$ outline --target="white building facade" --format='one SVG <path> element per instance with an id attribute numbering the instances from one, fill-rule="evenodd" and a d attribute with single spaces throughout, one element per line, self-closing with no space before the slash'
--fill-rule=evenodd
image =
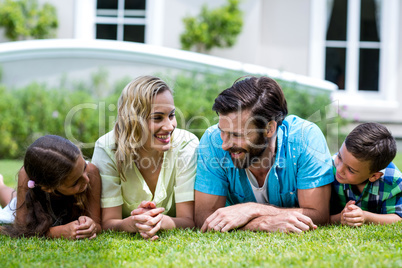
<path id="1" fill-rule="evenodd" d="M 348 116 L 360 122 L 375 121 L 386 124 L 396 137 L 402 138 L 402 112 L 400 112 L 402 101 L 402 55 L 402 35 L 398 35 L 402 27 L 402 6 L 399 0 L 241 0 L 244 22 L 243 29 L 235 46 L 227 49 L 213 49 L 209 54 L 219 57 L 330 81 L 338 85 L 339 89 L 333 94 L 334 100 L 344 107 Z M 202 5 L 207 4 L 211 9 L 225 4 L 226 0 L 40 0 L 54 5 L 58 11 L 59 27 L 57 33 L 57 38 L 88 40 L 93 39 L 104 39 L 136 42 L 176 49 L 180 49 L 180 35 L 184 30 L 182 19 L 186 16 L 199 14 Z"/>

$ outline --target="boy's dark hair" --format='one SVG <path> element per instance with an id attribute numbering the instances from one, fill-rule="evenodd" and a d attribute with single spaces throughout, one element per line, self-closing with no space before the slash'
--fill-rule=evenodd
<path id="1" fill-rule="evenodd" d="M 23 167 L 29 179 L 35 182 L 35 187 L 28 189 L 25 197 L 25 201 L 21 206 L 26 206 L 25 222 L 19 222 L 16 217 L 14 224 L 5 228 L 5 233 L 13 237 L 18 237 L 23 236 L 28 237 L 37 235 L 44 236 L 52 225 L 62 225 L 77 219 L 87 211 L 86 203 L 87 203 L 86 193 L 80 194 L 73 196 L 64 196 L 57 192 L 57 188 L 61 185 L 74 168 L 77 161 L 81 154 L 80 149 L 68 140 L 59 136 L 51 135 L 47 135 L 39 138 L 29 146 L 25 154 Z M 43 191 L 42 187 L 53 191 L 53 194 Z"/>
<path id="2" fill-rule="evenodd" d="M 387 167 L 395 157 L 397 150 L 395 139 L 393 137 L 386 127 L 378 123 L 365 123 L 359 125 L 351 131 L 349 135 L 346 137 L 345 142 L 346 149 L 356 158 L 361 161 L 371 161 L 370 172 L 377 172 Z"/>
<path id="3" fill-rule="evenodd" d="M 220 93 L 216 99 L 212 109 L 219 114 L 227 115 L 226 114 L 239 111 L 250 110 L 254 125 L 261 129 L 265 128 L 268 123 L 272 120 L 276 121 L 278 126 L 281 125 L 288 112 L 286 100 L 282 90 L 276 81 L 267 77 L 249 77 L 243 80 L 236 80 L 234 84 L 229 88 Z"/>

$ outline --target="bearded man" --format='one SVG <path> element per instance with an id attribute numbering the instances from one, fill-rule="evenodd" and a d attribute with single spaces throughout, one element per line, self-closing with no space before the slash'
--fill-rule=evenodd
<path id="1" fill-rule="evenodd" d="M 273 79 L 266 77 L 249 77 L 243 80 L 238 80 L 229 88 L 223 91 L 215 100 L 213 110 L 219 115 L 219 123 L 207 129 L 199 143 L 197 173 L 195 187 L 195 223 L 203 231 L 214 230 L 224 232 L 240 228 L 245 230 L 264 231 L 301 232 L 317 228 L 317 224 L 324 224 L 329 222 L 329 204 L 331 188 L 330 184 L 334 181 L 331 156 L 324 136 L 321 131 L 315 124 L 293 115 L 287 116 L 287 102 L 279 85 Z"/>

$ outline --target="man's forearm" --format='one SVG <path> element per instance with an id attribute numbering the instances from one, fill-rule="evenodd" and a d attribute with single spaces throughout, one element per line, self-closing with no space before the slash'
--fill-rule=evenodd
<path id="1" fill-rule="evenodd" d="M 292 208 L 290 210 L 299 212 L 307 216 L 312 219 L 312 220 L 315 224 L 322 225 L 328 224 L 330 220 L 330 216 L 329 211 L 327 212 L 322 212 L 318 210 L 310 208 Z"/>
<path id="2" fill-rule="evenodd" d="M 282 232 L 295 232 L 299 233 L 304 231 L 313 230 L 317 228 L 317 227 L 308 216 L 304 215 L 299 212 L 287 209 L 276 215 L 262 216 L 255 218 L 249 222 L 240 229 L 245 230 L 258 231 L 275 232 L 277 231 Z"/>
<path id="3" fill-rule="evenodd" d="M 324 225 L 328 223 L 329 223 L 330 219 L 329 211 L 328 213 L 324 213 L 318 210 L 310 208 L 290 208 L 286 209 L 285 207 L 285 210 L 295 211 L 300 213 L 311 218 L 314 223 L 320 225 Z"/>
<path id="4" fill-rule="evenodd" d="M 310 218 L 314 224 L 322 225 L 328 223 L 329 219 L 329 213 L 324 215 L 320 212 L 318 210 L 306 208 L 280 208 L 270 205 L 264 205 L 255 203 L 257 208 L 257 216 L 253 218 L 242 228 L 243 230 L 262 231 L 279 231 L 283 228 L 283 223 L 289 221 L 286 218 L 283 222 L 281 217 L 275 217 L 290 212 L 297 212 L 302 214 Z M 290 222 L 291 225 L 296 222 Z"/>
<path id="5" fill-rule="evenodd" d="M 314 223 L 322 225 L 328 223 L 330 218 L 329 211 L 328 213 L 319 211 L 319 210 L 314 209 L 310 208 L 279 208 L 272 205 L 261 204 L 257 203 L 246 203 L 241 205 L 246 205 L 250 204 L 250 209 L 254 210 L 253 211 L 253 218 L 255 218 L 263 216 L 275 216 L 281 213 L 291 211 L 295 211 L 307 216 L 312 219 Z"/>

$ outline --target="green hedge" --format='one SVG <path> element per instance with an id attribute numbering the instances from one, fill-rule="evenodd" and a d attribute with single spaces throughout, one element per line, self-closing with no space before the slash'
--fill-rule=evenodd
<path id="1" fill-rule="evenodd" d="M 16 89 L 10 89 L 0 86 L 0 159 L 13 159 L 22 157 L 27 146 L 40 136 L 47 134 L 54 134 L 66 137 L 81 146 L 84 154 L 88 157 L 92 156 L 94 143 L 98 137 L 109 131 L 113 126 L 116 115 L 117 100 L 124 86 L 129 82 L 131 78 L 123 78 L 107 88 L 104 86 L 108 84 L 106 70 L 101 70 L 92 76 L 92 82 L 74 82 L 68 83 L 68 79 L 64 78 L 58 87 L 50 87 L 45 84 L 33 83 L 25 87 Z M 188 129 L 199 137 L 201 137 L 206 128 L 217 123 L 217 116 L 211 109 L 215 97 L 223 90 L 231 86 L 241 74 L 236 73 L 221 75 L 208 74 L 204 75 L 183 72 L 175 75 L 157 74 L 163 79 L 174 89 L 175 103 L 177 110 L 178 127 Z M 337 141 L 338 137 L 338 129 L 348 122 L 335 114 L 329 116 L 327 111 L 332 110 L 329 94 L 323 93 L 314 93 L 314 90 L 292 83 L 278 81 L 282 86 L 288 101 L 289 112 L 310 120 L 318 124 L 328 139 Z M 337 150 L 338 142 L 333 146 Z M 338 140 L 342 141 L 343 137 Z"/>

